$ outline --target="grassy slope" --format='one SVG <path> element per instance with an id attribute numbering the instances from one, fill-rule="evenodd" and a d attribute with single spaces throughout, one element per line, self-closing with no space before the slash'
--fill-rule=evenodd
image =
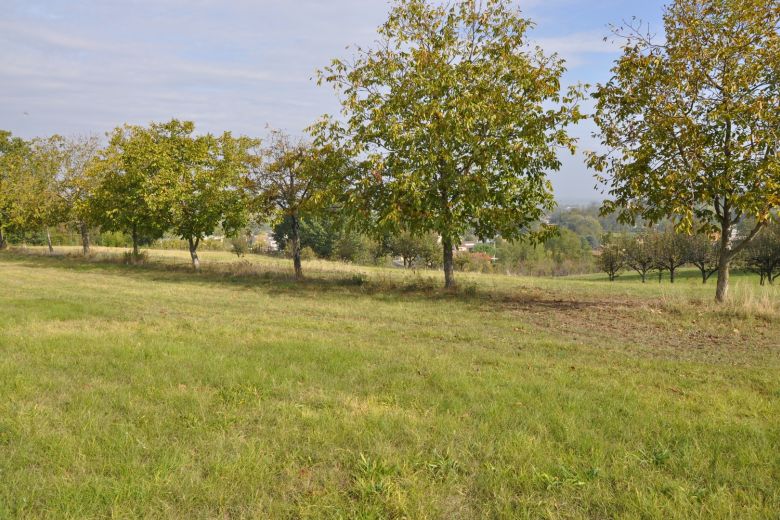
<path id="1" fill-rule="evenodd" d="M 307 265 L 314 279 L 297 285 L 280 274 L 289 267 L 269 259 L 202 274 L 5 254 L 0 263 L 0 517 L 200 517 L 411 518 L 546 517 L 768 518 L 780 510 L 780 332 L 777 288 L 760 291 L 744 282 L 735 290 L 739 304 L 720 310 L 709 304 L 713 285 L 702 288 L 693 277 L 671 286 L 624 281 L 613 284 L 596 279 L 551 280 L 482 276 L 462 277 L 466 289 L 455 295 L 432 290 L 427 279 L 376 269 L 359 269 L 321 263 Z M 226 255 L 206 253 L 206 264 L 230 260 Z"/>

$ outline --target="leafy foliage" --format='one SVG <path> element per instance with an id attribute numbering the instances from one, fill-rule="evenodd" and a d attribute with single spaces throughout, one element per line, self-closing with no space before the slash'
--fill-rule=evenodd
<path id="1" fill-rule="evenodd" d="M 351 167 L 350 156 L 332 140 L 328 140 L 324 127 L 315 125 L 312 129 L 313 141 L 295 140 L 283 132 L 276 130 L 272 132 L 268 144 L 263 148 L 261 160 L 253 175 L 256 207 L 259 214 L 270 215 L 277 223 L 287 218 L 290 223 L 290 239 L 296 277 L 303 277 L 300 254 L 301 249 L 300 234 L 301 217 L 316 214 L 330 207 L 338 194 L 342 193 Z"/>
<path id="2" fill-rule="evenodd" d="M 677 0 L 665 10 L 665 42 L 657 44 L 632 25 L 610 81 L 597 87 L 595 118 L 606 153 L 591 153 L 588 160 L 613 197 L 604 206 L 605 211 L 618 211 L 623 222 L 633 222 L 637 216 L 654 223 L 668 216 L 676 219 L 677 227 L 690 232 L 696 222 L 700 232 L 719 232 L 721 239 L 717 299 L 726 297 L 729 263 L 770 220 L 772 209 L 780 206 L 780 155 L 777 147 L 780 124 L 780 33 L 780 4 L 775 0 Z M 757 225 L 742 239 L 732 244 L 731 229 L 746 216 L 754 218 Z"/>
<path id="3" fill-rule="evenodd" d="M 564 128 L 581 117 L 575 103 L 579 97 L 576 88 L 561 96 L 560 78 L 564 71 L 562 60 L 529 47 L 526 34 L 531 25 L 508 0 L 463 0 L 442 6 L 422 0 L 397 0 L 391 7 L 389 18 L 379 29 L 379 42 L 375 49 L 358 49 L 351 61 L 336 60 L 320 74 L 320 80 L 332 83 L 341 96 L 346 123 L 345 132 L 365 161 L 354 184 L 350 203 L 374 229 L 419 233 L 434 232 L 443 238 L 446 285 L 452 285 L 452 247 L 470 227 L 482 238 L 500 234 L 509 240 L 528 233 L 543 237 L 545 228 L 529 229 L 554 203 L 546 173 L 560 168 L 557 147 L 574 148 L 574 142 Z"/>

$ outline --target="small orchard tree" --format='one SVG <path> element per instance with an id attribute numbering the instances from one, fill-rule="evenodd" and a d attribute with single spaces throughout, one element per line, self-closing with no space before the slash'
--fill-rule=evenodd
<path id="1" fill-rule="evenodd" d="M 661 274 L 664 271 L 669 271 L 671 284 L 675 282 L 675 276 L 676 270 L 686 264 L 688 260 L 687 242 L 685 236 L 676 232 L 673 228 L 669 228 L 662 232 L 657 234 L 655 238 L 654 257 L 655 255 L 655 266 Z"/>
<path id="2" fill-rule="evenodd" d="M 614 281 L 626 264 L 626 253 L 624 247 L 624 241 L 612 235 L 608 234 L 602 238 L 602 244 L 597 257 L 597 264 L 600 270 L 608 275 L 609 281 Z"/>
<path id="3" fill-rule="evenodd" d="M 145 127 L 127 125 L 115 129 L 109 136 L 109 144 L 101 154 L 94 170 L 96 188 L 91 201 L 91 215 L 103 230 L 125 233 L 131 236 L 134 258 L 138 257 L 140 240 L 153 240 L 161 237 L 169 225 L 170 209 L 155 203 L 154 176 L 158 174 L 159 169 L 156 163 L 158 146 L 152 133 Z"/>
<path id="4" fill-rule="evenodd" d="M 545 174 L 559 169 L 558 147 L 573 149 L 575 141 L 564 132 L 567 125 L 581 118 L 576 103 L 580 96 L 577 88 L 562 96 L 560 82 L 564 69 L 562 60 L 530 47 L 526 34 L 533 23 L 522 17 L 512 0 L 459 0 L 443 5 L 425 0 L 394 0 L 388 19 L 379 29 L 379 42 L 375 49 L 358 48 L 352 60 L 335 60 L 320 73 L 320 80 L 331 83 L 341 96 L 346 134 L 365 163 L 351 193 L 350 206 L 358 209 L 359 220 L 371 224 L 377 234 L 408 231 L 417 234 L 432 232 L 440 235 L 446 288 L 454 286 L 453 249 L 470 227 L 483 239 L 501 235 L 511 240 L 525 234 L 537 239 L 548 235 L 545 225 L 532 232 L 532 225 L 554 206 L 551 186 Z"/>
<path id="5" fill-rule="evenodd" d="M 605 211 L 618 211 L 621 221 L 633 222 L 638 216 L 652 223 L 667 217 L 675 219 L 678 229 L 690 232 L 697 221 L 701 227 L 695 231 L 719 234 L 717 301 L 722 301 L 727 297 L 730 263 L 768 223 L 772 210 L 780 205 L 780 158 L 777 139 L 780 126 L 780 11 L 777 0 L 675 0 L 664 12 L 665 39 L 659 44 L 635 26 L 618 33 L 627 37 L 622 53 L 612 70 L 612 79 L 597 88 L 595 119 L 606 152 L 590 154 L 589 163 L 612 197 L 604 206 Z M 732 229 L 744 217 L 755 218 L 755 225 L 745 236 L 733 241 Z"/>
<path id="6" fill-rule="evenodd" d="M 703 284 L 706 284 L 711 275 L 717 272 L 718 266 L 718 243 L 710 238 L 707 234 L 699 233 L 691 235 L 686 235 L 687 247 L 687 262 L 697 267 L 701 274 Z"/>
<path id="7" fill-rule="evenodd" d="M 277 221 L 288 219 L 290 224 L 288 246 L 291 250 L 296 279 L 303 279 L 301 259 L 301 218 L 306 215 L 315 215 L 329 208 L 349 176 L 350 163 L 349 156 L 340 147 L 327 139 L 314 127 L 314 139 L 310 142 L 300 139 L 294 139 L 283 132 L 276 130 L 272 131 L 253 174 L 256 211 L 262 215 L 271 214 L 273 219 Z"/>
<path id="8" fill-rule="evenodd" d="M 640 275 L 642 283 L 646 283 L 647 275 L 656 265 L 655 235 L 649 231 L 637 236 L 626 236 L 624 239 L 625 261 L 625 265 L 637 272 Z"/>
<path id="9" fill-rule="evenodd" d="M 742 255 L 744 264 L 747 269 L 759 275 L 760 279 L 760 283 L 762 286 L 768 281 L 771 285 L 777 277 L 780 277 L 780 224 L 774 223 L 767 227 L 766 231 L 753 240 L 745 249 Z"/>
<path id="10" fill-rule="evenodd" d="M 164 123 L 150 125 L 147 131 L 151 136 L 154 146 L 149 150 L 153 173 L 148 179 L 150 184 L 149 196 L 150 204 L 155 211 L 168 214 L 166 220 L 171 230 L 188 243 L 193 268 L 199 270 L 198 246 L 202 240 L 213 233 L 218 226 L 229 236 L 243 229 L 248 220 L 248 203 L 249 171 L 258 154 L 250 154 L 251 149 L 259 145 L 259 141 L 242 137 L 234 138 L 229 132 L 217 137 L 210 134 L 194 135 L 195 127 L 193 122 L 174 120 Z"/>

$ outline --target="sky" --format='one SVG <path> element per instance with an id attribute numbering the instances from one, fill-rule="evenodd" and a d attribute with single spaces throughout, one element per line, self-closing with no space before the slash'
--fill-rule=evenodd
<path id="1" fill-rule="evenodd" d="M 174 118 L 193 120 L 200 132 L 231 132 L 253 136 L 264 136 L 269 126 L 297 134 L 324 113 L 338 114 L 338 99 L 330 87 L 316 85 L 315 72 L 337 57 L 349 57 L 348 45 L 370 46 L 389 9 L 384 0 L 0 0 L 0 127 L 24 138 L 48 135 L 102 134 L 123 123 L 142 124 Z M 619 42 L 602 40 L 610 34 L 609 26 L 637 16 L 659 32 L 663 0 L 518 0 L 524 14 L 537 24 L 529 37 L 549 52 L 556 52 L 567 61 L 566 84 L 606 82 L 612 61 L 618 56 Z M 580 152 L 573 157 L 562 153 L 563 168 L 549 175 L 560 203 L 584 203 L 602 198 Z M 580 139 L 580 149 L 597 149 L 592 123 L 584 122 L 571 132 Z"/>

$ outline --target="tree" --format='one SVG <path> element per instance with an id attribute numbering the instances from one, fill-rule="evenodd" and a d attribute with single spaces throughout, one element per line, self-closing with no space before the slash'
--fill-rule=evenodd
<path id="1" fill-rule="evenodd" d="M 716 272 L 718 268 L 718 244 L 707 235 L 702 233 L 690 235 L 686 235 L 687 247 L 687 261 L 699 269 L 702 277 L 702 283 L 706 283 L 710 276 Z"/>
<path id="2" fill-rule="evenodd" d="M 570 208 L 562 211 L 560 210 L 552 214 L 550 218 L 550 223 L 556 225 L 560 228 L 565 228 L 570 230 L 586 239 L 592 248 L 598 247 L 599 243 L 599 238 L 604 234 L 604 230 L 598 219 L 591 215 L 585 215 L 581 213 L 579 208 Z"/>
<path id="3" fill-rule="evenodd" d="M 604 206 L 604 211 L 618 211 L 623 222 L 631 222 L 638 216 L 655 223 L 666 217 L 674 218 L 679 230 L 690 232 L 696 221 L 700 224 L 699 233 L 719 233 L 717 301 L 722 301 L 727 297 L 730 263 L 766 225 L 773 209 L 780 205 L 780 156 L 777 144 L 780 125 L 780 35 L 780 5 L 777 0 L 676 0 L 664 11 L 665 41 L 657 44 L 636 26 L 629 26 L 626 43 L 612 71 L 612 79 L 597 88 L 595 118 L 606 153 L 590 153 L 589 163 L 597 172 L 597 178 L 608 187 L 611 198 Z M 755 218 L 755 225 L 746 235 L 735 240 L 731 230 L 744 217 Z"/>
<path id="4" fill-rule="evenodd" d="M 298 220 L 300 248 L 310 247 L 319 258 L 329 258 L 333 255 L 334 245 L 339 237 L 342 225 L 338 218 L 325 212 L 321 214 L 301 216 Z M 272 231 L 273 237 L 280 250 L 286 250 L 289 239 L 292 233 L 292 217 L 286 216 L 275 224 Z"/>
<path id="5" fill-rule="evenodd" d="M 93 174 L 92 170 L 95 166 L 100 150 L 100 142 L 95 136 L 85 137 L 64 138 L 56 136 L 48 141 L 48 146 L 57 157 L 55 181 L 56 185 L 56 193 L 62 208 L 61 221 L 76 225 L 81 236 L 83 254 L 88 255 L 90 251 L 90 238 L 89 231 L 92 221 L 93 214 L 90 202 L 96 188 L 97 176 Z"/>
<path id="6" fill-rule="evenodd" d="M 602 245 L 597 258 L 597 264 L 600 269 L 608 275 L 610 281 L 614 281 L 617 277 L 619 273 L 625 266 L 625 252 L 622 241 L 618 238 L 610 234 L 608 234 L 602 238 Z"/>
<path id="7" fill-rule="evenodd" d="M 670 275 L 670 282 L 674 284 L 676 270 L 687 263 L 688 259 L 687 242 L 684 235 L 676 232 L 672 227 L 663 232 L 656 234 L 655 245 L 655 265 L 659 272 L 659 281 L 660 279 L 660 273 L 665 270 L 669 271 Z"/>
<path id="8" fill-rule="evenodd" d="M 390 253 L 397 257 L 401 257 L 405 268 L 412 268 L 418 261 L 422 261 L 423 265 L 428 267 L 431 260 L 435 261 L 431 256 L 439 249 L 438 239 L 435 234 L 429 233 L 421 235 L 415 235 L 407 231 L 389 237 L 387 245 Z"/>
<path id="9" fill-rule="evenodd" d="M 0 250 L 8 248 L 7 233 L 19 224 L 19 207 L 17 190 L 21 176 L 22 166 L 29 151 L 29 143 L 17 137 L 13 137 L 11 132 L 0 130 Z"/>
<path id="10" fill-rule="evenodd" d="M 262 152 L 262 159 L 254 174 L 256 197 L 255 203 L 259 214 L 272 214 L 275 220 L 290 219 L 289 241 L 291 246 L 296 279 L 303 279 L 301 260 L 301 218 L 307 215 L 315 215 L 330 207 L 332 201 L 349 175 L 350 163 L 348 154 L 336 144 L 327 140 L 317 129 L 313 129 L 314 138 L 312 142 L 297 140 L 278 130 L 272 131 L 267 145 Z"/>
<path id="11" fill-rule="evenodd" d="M 367 263 L 375 260 L 375 255 L 376 245 L 371 238 L 361 233 L 346 229 L 340 235 L 334 244 L 332 257 L 336 259 L 347 262 L 358 263 Z"/>
<path id="12" fill-rule="evenodd" d="M 250 155 L 250 149 L 258 145 L 258 141 L 242 137 L 236 138 L 227 132 L 218 137 L 208 134 L 196 136 L 194 122 L 173 120 L 166 123 L 152 124 L 147 130 L 154 145 L 146 150 L 150 155 L 148 159 L 153 172 L 148 178 L 150 185 L 149 196 L 150 206 L 160 214 L 168 212 L 166 221 L 173 232 L 187 242 L 194 269 L 198 270 L 200 265 L 197 249 L 200 242 L 220 227 L 229 237 L 245 227 L 247 221 L 249 176 L 251 164 L 257 155 Z"/>
<path id="13" fill-rule="evenodd" d="M 154 177 L 159 171 L 155 163 L 157 147 L 152 134 L 144 127 L 127 125 L 116 129 L 110 134 L 108 146 L 101 155 L 94 171 L 96 187 L 91 207 L 92 214 L 103 230 L 127 233 L 132 238 L 133 256 L 137 258 L 139 254 L 139 245 L 142 240 L 153 240 L 161 237 L 169 224 L 170 210 L 154 202 Z"/>
<path id="14" fill-rule="evenodd" d="M 64 161 L 64 139 L 57 135 L 47 138 L 37 138 L 32 140 L 28 151 L 21 162 L 21 174 L 15 180 L 15 186 L 11 187 L 15 194 L 17 214 L 16 212 L 17 225 L 25 229 L 44 229 L 46 237 L 49 253 L 54 253 L 50 231 L 51 227 L 63 222 L 67 208 L 60 196 L 58 183 Z"/>
<path id="15" fill-rule="evenodd" d="M 763 286 L 767 280 L 771 284 L 776 278 L 780 276 L 780 224 L 774 223 L 767 227 L 766 231 L 753 240 L 745 249 L 742 256 L 746 267 L 751 271 L 760 275 L 760 284 Z"/>
<path id="16" fill-rule="evenodd" d="M 590 258 L 592 255 L 592 250 L 588 241 L 567 228 L 558 228 L 555 233 L 544 242 L 544 248 L 556 264 L 562 264 L 566 261 L 575 260 L 580 260 L 584 258 Z"/>
<path id="17" fill-rule="evenodd" d="M 511 0 L 461 0 L 441 5 L 422 0 L 395 0 L 386 23 L 380 27 L 377 49 L 358 49 L 352 61 L 335 60 L 320 73 L 320 81 L 330 82 L 340 95 L 346 121 L 344 130 L 365 162 L 351 194 L 350 205 L 357 208 L 362 221 L 371 224 L 375 232 L 437 233 L 441 238 L 445 287 L 453 287 L 453 249 L 469 227 L 481 238 L 491 238 L 499 234 L 510 240 L 525 234 L 538 239 L 548 234 L 545 225 L 531 231 L 531 226 L 555 205 L 546 172 L 560 169 L 557 147 L 574 148 L 574 140 L 567 135 L 564 128 L 581 117 L 576 105 L 580 93 L 575 87 L 562 96 L 559 81 L 565 69 L 561 60 L 529 46 L 526 34 L 532 23 L 522 17 Z"/>
<path id="18" fill-rule="evenodd" d="M 638 236 L 631 237 L 627 236 L 624 238 L 625 264 L 640 275 L 642 283 L 645 283 L 647 275 L 656 265 L 656 240 L 654 235 L 648 231 Z"/>

